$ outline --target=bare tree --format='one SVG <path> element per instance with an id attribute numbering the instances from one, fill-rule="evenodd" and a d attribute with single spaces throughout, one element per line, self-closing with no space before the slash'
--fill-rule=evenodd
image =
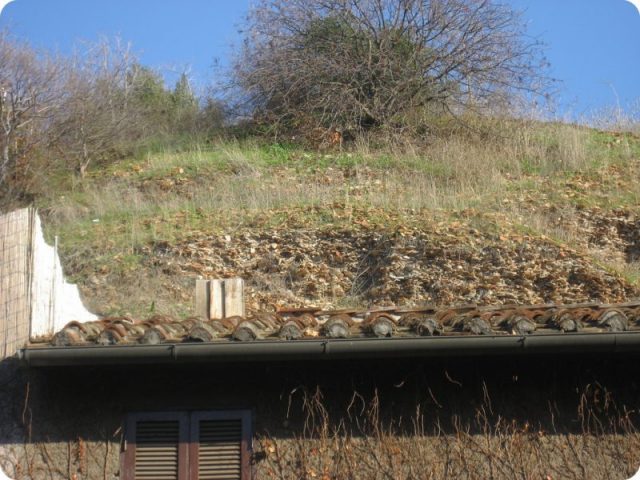
<path id="1" fill-rule="evenodd" d="M 243 45 L 233 66 L 233 85 L 239 88 L 245 105 L 256 119 L 292 128 L 312 126 L 360 130 L 378 126 L 406 126 L 408 119 L 434 110 L 441 112 L 482 111 L 510 101 L 515 94 L 534 96 L 543 93 L 549 84 L 544 74 L 545 60 L 538 42 L 527 37 L 518 14 L 507 5 L 490 0 L 277 0 L 259 0 L 248 16 Z"/>
<path id="2" fill-rule="evenodd" d="M 65 158 L 67 163 L 82 177 L 91 163 L 113 156 L 120 150 L 126 150 L 126 146 L 137 133 L 135 127 L 138 113 L 135 105 L 131 104 L 133 86 L 136 80 L 136 60 L 131 54 L 128 45 L 123 45 L 117 40 L 112 42 L 104 40 L 96 44 L 91 45 L 71 60 L 64 76 L 65 99 L 56 118 L 54 127 L 56 134 L 58 150 Z"/>
<path id="3" fill-rule="evenodd" d="M 27 45 L 15 41 L 5 32 L 0 34 L 0 187 L 6 188 L 10 176 L 24 173 L 17 170 L 28 168 L 28 158 L 39 145 L 46 141 L 46 131 L 53 116 L 59 107 L 63 95 L 60 87 L 59 76 L 61 69 L 61 64 L 53 59 L 39 54 Z"/>
<path id="4" fill-rule="evenodd" d="M 161 74 L 139 64 L 129 45 L 117 40 L 105 39 L 85 45 L 74 55 L 67 57 L 54 57 L 43 54 L 20 42 L 6 32 L 0 32 L 0 203 L 10 203 L 25 193 L 41 191 L 47 176 L 54 171 L 66 173 L 72 171 L 83 178 L 90 166 L 111 161 L 129 154 L 141 146 L 162 140 L 169 141 L 205 128 L 200 124 L 200 106 L 186 75 L 182 75 L 173 91 L 167 88 Z"/>
<path id="5" fill-rule="evenodd" d="M 146 142 L 176 138 L 180 135 L 194 131 L 199 108 L 197 99 L 191 88 L 187 75 L 183 74 L 172 91 L 166 87 L 163 77 L 157 72 L 140 64 L 128 45 L 117 40 L 105 40 L 91 44 L 69 62 L 64 84 L 65 100 L 55 120 L 59 151 L 79 175 L 83 177 L 90 165 L 111 161 L 132 151 Z"/>

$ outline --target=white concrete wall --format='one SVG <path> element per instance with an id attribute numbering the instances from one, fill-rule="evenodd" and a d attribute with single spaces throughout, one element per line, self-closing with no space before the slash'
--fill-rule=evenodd
<path id="1" fill-rule="evenodd" d="M 48 336 L 61 329 L 64 325 L 73 320 L 82 322 L 96 320 L 96 316 L 87 310 L 82 302 L 76 285 L 66 282 L 61 264 L 55 248 L 46 243 L 43 235 L 40 218 L 36 215 L 34 224 L 33 241 L 32 309 L 31 320 L 31 338 L 35 339 L 43 336 Z"/>

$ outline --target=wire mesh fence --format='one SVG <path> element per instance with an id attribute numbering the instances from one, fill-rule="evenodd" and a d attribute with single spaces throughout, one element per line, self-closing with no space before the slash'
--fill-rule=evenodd
<path id="1" fill-rule="evenodd" d="M 33 243 L 33 229 L 35 214 L 35 210 L 27 208 L 0 215 L 0 360 L 13 355 L 28 342 L 30 332 L 31 286 Z"/>

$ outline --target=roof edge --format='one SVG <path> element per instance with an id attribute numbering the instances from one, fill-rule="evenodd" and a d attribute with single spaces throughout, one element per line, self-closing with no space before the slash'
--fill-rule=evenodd
<path id="1" fill-rule="evenodd" d="M 623 353 L 640 353 L 640 332 L 617 332 L 613 333 L 583 333 L 531 335 L 394 338 L 328 339 L 319 340 L 230 342 L 191 343 L 180 343 L 149 345 L 78 346 L 60 347 L 27 347 L 20 350 L 19 357 L 23 364 L 30 367 L 120 365 L 207 363 L 213 364 L 270 361 L 324 360 L 339 359 L 415 357 L 443 357 L 525 355 L 602 353 L 616 354 Z"/>

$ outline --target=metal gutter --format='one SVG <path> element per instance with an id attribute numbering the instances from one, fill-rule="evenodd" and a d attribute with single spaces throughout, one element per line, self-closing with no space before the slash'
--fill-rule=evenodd
<path id="1" fill-rule="evenodd" d="M 101 365 L 214 363 L 371 358 L 486 356 L 595 353 L 604 354 L 640 353 L 640 332 L 625 332 L 621 333 L 578 333 L 544 334 L 525 336 L 463 336 L 337 339 L 278 341 L 187 343 L 152 345 L 75 346 L 65 347 L 28 347 L 20 350 L 19 357 L 25 365 L 32 367 Z"/>

